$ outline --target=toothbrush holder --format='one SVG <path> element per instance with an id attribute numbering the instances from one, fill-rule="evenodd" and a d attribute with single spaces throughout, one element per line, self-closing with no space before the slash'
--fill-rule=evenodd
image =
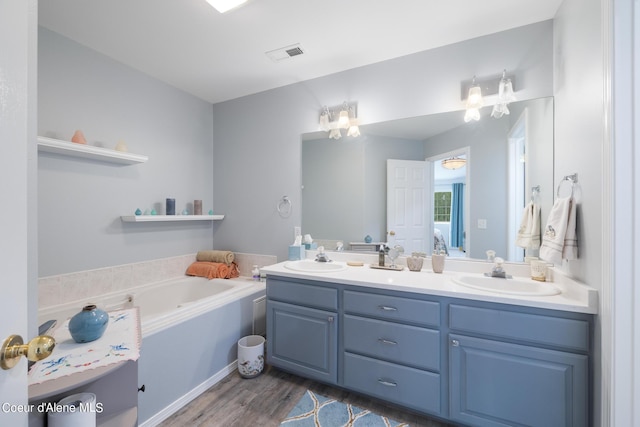
<path id="1" fill-rule="evenodd" d="M 445 259 L 446 255 L 444 254 L 433 254 L 431 258 L 432 264 L 432 268 L 435 274 L 436 273 L 442 273 L 444 270 Z"/>

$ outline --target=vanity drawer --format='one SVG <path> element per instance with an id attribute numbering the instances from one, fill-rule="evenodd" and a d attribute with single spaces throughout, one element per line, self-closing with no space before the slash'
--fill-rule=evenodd
<path id="1" fill-rule="evenodd" d="M 270 299 L 313 307 L 330 310 L 337 310 L 338 306 L 338 290 L 334 288 L 311 285 L 268 278 L 266 288 L 267 297 Z"/>
<path id="2" fill-rule="evenodd" d="M 440 335 L 439 331 L 406 325 L 348 315 L 345 315 L 343 324 L 344 338 L 344 347 L 346 351 L 360 354 L 393 362 L 436 371 L 440 371 Z"/>
<path id="3" fill-rule="evenodd" d="M 407 298 L 376 294 L 367 293 L 348 290 L 344 292 L 344 307 L 345 313 L 357 314 L 401 322 L 404 322 L 438 328 L 440 323 L 440 304 L 436 302 L 418 300 Z"/>
<path id="4" fill-rule="evenodd" d="M 525 341 L 532 343 L 551 345 L 573 350 L 588 351 L 590 346 L 589 335 L 590 328 L 588 321 L 514 312 L 502 310 L 481 308 L 458 305 L 450 305 L 450 329 L 454 331 L 467 332 L 493 336 L 498 338 Z"/>
<path id="5" fill-rule="evenodd" d="M 377 397 L 417 410 L 434 414 L 440 414 L 440 375 L 438 374 L 378 360 L 355 354 L 345 353 L 344 358 L 344 386 L 350 389 L 362 392 L 369 395 Z"/>

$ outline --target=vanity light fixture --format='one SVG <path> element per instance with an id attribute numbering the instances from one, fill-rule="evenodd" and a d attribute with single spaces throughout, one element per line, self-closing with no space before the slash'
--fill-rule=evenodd
<path id="1" fill-rule="evenodd" d="M 341 129 L 347 129 L 346 136 L 356 137 L 360 135 L 357 114 L 357 105 L 354 103 L 350 104 L 345 101 L 341 106 L 331 107 L 331 108 L 324 106 L 320 114 L 320 128 L 324 131 L 328 131 L 330 139 L 340 139 L 342 136 Z"/>
<path id="2" fill-rule="evenodd" d="M 498 87 L 498 98 L 496 103 L 492 111 L 491 116 L 495 118 L 499 118 L 506 114 L 506 116 L 510 114 L 508 107 L 507 107 L 509 103 L 516 100 L 513 90 L 512 80 L 506 76 L 506 70 L 504 70 L 500 81 Z"/>
<path id="3" fill-rule="evenodd" d="M 447 169 L 452 170 L 458 169 L 466 165 L 466 159 L 458 157 L 453 157 L 442 160 L 441 164 L 442 166 L 443 167 Z"/>
<path id="4" fill-rule="evenodd" d="M 241 5 L 245 3 L 248 0 L 205 0 L 220 13 L 224 13 Z"/>
<path id="5" fill-rule="evenodd" d="M 350 122 L 349 117 L 349 108 L 345 101 L 339 114 L 338 123 L 338 127 L 342 128 L 343 129 L 348 129 L 349 127 Z"/>
<path id="6" fill-rule="evenodd" d="M 479 109 L 484 105 L 482 97 L 482 93 L 480 85 L 477 85 L 475 81 L 476 77 L 473 77 L 472 85 L 469 89 L 466 106 L 466 110 L 464 118 L 464 122 L 468 122 L 472 120 L 479 121 L 480 117 Z"/>

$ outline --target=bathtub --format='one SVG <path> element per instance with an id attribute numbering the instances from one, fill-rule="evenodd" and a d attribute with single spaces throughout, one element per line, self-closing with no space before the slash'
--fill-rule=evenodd
<path id="1" fill-rule="evenodd" d="M 256 322 L 262 323 L 264 319 L 255 319 L 258 307 L 264 303 L 265 284 L 244 278 L 211 280 L 197 277 L 182 277 L 135 288 L 119 293 L 109 294 L 89 301 L 108 311 L 135 306 L 139 307 L 142 339 L 141 355 L 138 361 L 138 388 L 144 385 L 145 391 L 138 394 L 138 422 L 145 427 L 155 426 L 231 372 L 236 368 L 237 342 L 242 336 L 253 334 Z M 60 324 L 79 311 L 86 302 L 82 301 L 40 310 L 38 316 L 39 324 L 55 318 Z"/>

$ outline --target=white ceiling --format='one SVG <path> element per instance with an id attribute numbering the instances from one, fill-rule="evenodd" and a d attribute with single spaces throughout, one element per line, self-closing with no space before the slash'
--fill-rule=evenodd
<path id="1" fill-rule="evenodd" d="M 215 103 L 401 56 L 520 26 L 553 18 L 562 0 L 249 0 L 244 6 L 221 15 L 204 0 L 45 0 L 39 2 L 39 24 L 207 101 Z M 275 63 L 266 56 L 265 52 L 298 43 L 303 47 L 305 54 Z"/>

